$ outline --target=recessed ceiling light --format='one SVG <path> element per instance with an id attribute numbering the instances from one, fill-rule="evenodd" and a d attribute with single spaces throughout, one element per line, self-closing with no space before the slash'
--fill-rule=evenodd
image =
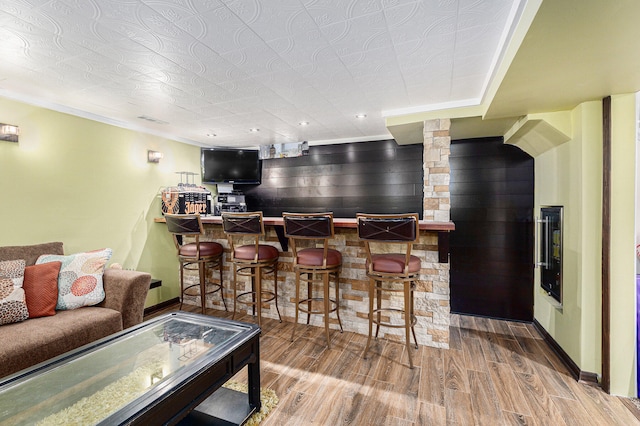
<path id="1" fill-rule="evenodd" d="M 257 132 L 260 130 L 257 128 L 250 128 L 249 131 L 252 132 Z"/>
<path id="2" fill-rule="evenodd" d="M 354 117 L 361 119 L 363 119 L 367 117 L 367 115 L 365 114 L 356 114 L 356 116 Z"/>
<path id="3" fill-rule="evenodd" d="M 214 133 L 207 133 L 206 136 L 210 138 L 216 137 L 218 135 Z"/>
<path id="4" fill-rule="evenodd" d="M 307 121 L 301 121 L 303 122 L 299 122 L 300 127 L 301 126 L 305 126 L 309 125 L 309 122 Z"/>

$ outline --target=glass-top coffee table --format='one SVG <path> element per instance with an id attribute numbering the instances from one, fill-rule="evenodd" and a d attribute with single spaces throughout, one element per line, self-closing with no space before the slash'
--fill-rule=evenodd
<path id="1" fill-rule="evenodd" d="M 175 424 L 181 421 L 185 424 L 241 424 L 256 410 L 260 409 L 259 329 L 257 325 L 183 312 L 176 312 L 161 316 L 72 351 L 0 380 L 0 424 L 32 425 L 101 424 L 105 425 L 128 424 Z M 248 369 L 248 395 L 220 387 L 245 365 Z"/>

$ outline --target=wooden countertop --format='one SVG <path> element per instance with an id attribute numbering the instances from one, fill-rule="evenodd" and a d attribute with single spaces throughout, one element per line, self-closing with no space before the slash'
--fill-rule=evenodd
<path id="1" fill-rule="evenodd" d="M 452 222 L 440 222 L 421 220 L 419 220 L 419 230 L 446 232 L 455 230 L 455 224 Z M 356 218 L 334 218 L 334 227 L 339 228 L 356 228 L 357 226 Z M 208 216 L 201 216 L 201 221 L 205 224 L 222 224 L 222 220 L 221 216 L 206 215 Z M 283 217 L 263 217 L 264 225 L 283 225 Z M 156 217 L 153 222 L 164 223 L 165 221 L 164 217 Z"/>

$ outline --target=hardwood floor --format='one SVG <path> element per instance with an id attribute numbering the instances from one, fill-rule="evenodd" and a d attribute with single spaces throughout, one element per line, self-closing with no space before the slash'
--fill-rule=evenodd
<path id="1" fill-rule="evenodd" d="M 618 397 L 609 396 L 596 387 L 576 382 L 532 325 L 477 317 L 452 315 L 450 350 L 422 347 L 414 352 L 415 369 L 409 369 L 405 345 L 381 339 L 375 343 L 367 360 L 362 358 L 367 336 L 332 330 L 332 348 L 327 350 L 323 328 L 298 325 L 295 342 L 290 342 L 292 323 L 263 319 L 263 333 L 261 337 L 261 386 L 274 389 L 280 400 L 275 410 L 261 423 L 265 426 L 282 425 L 484 425 L 598 425 L 640 425 L 639 421 Z M 206 314 L 230 318 L 232 314 L 210 309 Z M 177 309 L 177 305 L 144 317 L 146 319 Z M 246 382 L 246 372 L 241 372 L 233 379 Z M 199 312 L 199 307 L 184 305 L 185 310 Z M 254 318 L 245 316 L 235 319 L 252 322 Z"/>

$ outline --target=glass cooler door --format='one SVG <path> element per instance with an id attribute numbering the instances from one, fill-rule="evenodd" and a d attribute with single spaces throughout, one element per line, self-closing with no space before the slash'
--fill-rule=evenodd
<path id="1" fill-rule="evenodd" d="M 552 297 L 560 303 L 562 303 L 562 212 L 563 208 L 560 206 L 550 206 L 541 208 L 541 217 L 538 221 L 538 235 L 539 247 L 537 267 L 540 267 L 541 273 L 541 287 Z"/>

